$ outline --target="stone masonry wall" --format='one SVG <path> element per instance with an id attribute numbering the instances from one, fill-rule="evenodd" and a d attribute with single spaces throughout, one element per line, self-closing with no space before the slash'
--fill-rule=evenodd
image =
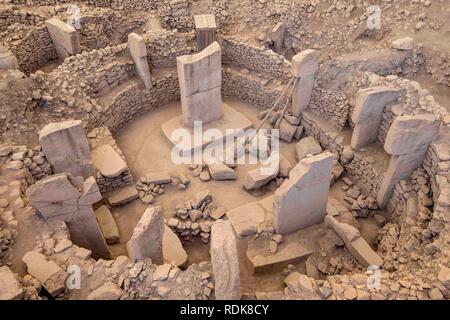
<path id="1" fill-rule="evenodd" d="M 15 24 L 8 27 L 4 32 L 0 34 L 0 38 L 9 48 L 16 57 L 18 61 L 20 70 L 26 73 L 30 73 L 44 66 L 51 61 L 57 59 L 57 53 L 50 36 L 45 26 L 28 26 Z"/>
<path id="2" fill-rule="evenodd" d="M 234 65 L 264 74 L 269 74 L 274 77 L 280 79 L 286 79 L 290 77 L 289 66 L 285 64 L 285 58 L 269 49 L 254 46 L 250 44 L 240 41 L 234 37 L 228 37 L 222 36 L 221 39 L 223 63 Z"/>

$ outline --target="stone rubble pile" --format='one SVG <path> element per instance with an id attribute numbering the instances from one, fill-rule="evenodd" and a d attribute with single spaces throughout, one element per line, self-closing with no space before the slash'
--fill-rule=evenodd
<path id="1" fill-rule="evenodd" d="M 192 240 L 196 237 L 200 237 L 202 243 L 207 244 L 210 239 L 211 227 L 215 220 L 219 220 L 226 214 L 227 210 L 226 208 L 218 206 L 213 202 L 211 192 L 208 190 L 198 192 L 194 196 L 194 198 L 176 206 L 175 217 L 168 220 L 167 222 L 168 226 L 174 230 L 184 242 L 188 242 Z"/>

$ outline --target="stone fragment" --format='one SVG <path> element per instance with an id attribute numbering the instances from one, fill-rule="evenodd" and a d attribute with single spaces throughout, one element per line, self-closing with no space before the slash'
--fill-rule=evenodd
<path id="1" fill-rule="evenodd" d="M 115 150 L 108 143 L 97 148 L 92 151 L 92 159 L 94 165 L 104 177 L 111 178 L 117 177 L 124 172 L 129 170 L 125 162 Z"/>
<path id="2" fill-rule="evenodd" d="M 391 42 L 391 44 L 394 49 L 401 50 L 412 50 L 414 47 L 414 40 L 410 37 L 404 37 L 395 40 Z"/>
<path id="3" fill-rule="evenodd" d="M 36 251 L 30 251 L 23 256 L 22 260 L 26 264 L 27 268 L 27 272 L 32 276 L 37 279 L 50 295 L 54 297 L 56 296 L 64 290 L 65 286 L 66 279 L 68 275 L 62 268 L 53 261 L 48 261 L 44 255 Z"/>
<path id="4" fill-rule="evenodd" d="M 163 251 L 162 244 L 163 246 L 164 223 L 164 216 L 161 207 L 156 206 L 147 208 L 136 226 L 130 239 L 127 243 L 127 248 L 129 256 L 132 261 L 138 261 L 146 258 L 150 258 L 154 264 L 159 264 L 163 262 Z"/>
<path id="5" fill-rule="evenodd" d="M 246 190 L 254 190 L 259 188 L 263 186 L 275 178 L 276 178 L 279 172 L 279 157 L 270 157 L 269 165 L 262 165 L 255 169 L 248 171 L 245 177 L 244 182 L 244 186 Z"/>
<path id="6" fill-rule="evenodd" d="M 241 298 L 240 273 L 237 246 L 237 241 L 231 224 L 229 221 L 219 220 L 213 224 L 211 232 L 211 242 L 210 246 L 211 260 L 215 283 L 215 298 L 221 300 L 235 300 Z"/>
<path id="7" fill-rule="evenodd" d="M 172 180 L 168 172 L 160 171 L 156 171 L 158 172 L 151 172 L 146 175 L 146 183 L 149 185 L 153 183 L 154 184 L 168 184 L 172 182 Z"/>
<path id="8" fill-rule="evenodd" d="M 316 140 L 315 138 L 311 137 L 307 137 L 302 139 L 296 144 L 295 148 L 298 161 L 300 161 L 306 157 L 308 155 L 316 155 L 322 152 L 322 149 L 320 145 Z"/>
<path id="9" fill-rule="evenodd" d="M 220 162 L 217 161 L 213 163 L 208 165 L 208 169 L 211 176 L 213 180 L 219 181 L 224 180 L 234 180 L 236 179 L 236 175 L 233 169 L 232 169 L 226 165 Z"/>
<path id="10" fill-rule="evenodd" d="M 91 292 L 87 297 L 87 300 L 119 300 L 122 295 L 122 291 L 116 284 L 111 282 L 108 282 Z"/>
<path id="11" fill-rule="evenodd" d="M 164 231 L 162 243 L 163 256 L 164 262 L 170 263 L 179 267 L 184 267 L 188 261 L 188 257 L 186 252 L 183 247 L 179 238 L 169 227 L 165 226 Z"/>
<path id="12" fill-rule="evenodd" d="M 139 196 L 138 192 L 134 186 L 127 186 L 123 188 L 118 190 L 117 190 L 112 193 L 108 199 L 109 204 L 113 207 L 116 207 L 121 206 L 138 198 Z"/>
<path id="13" fill-rule="evenodd" d="M 6 266 L 0 266 L 0 300 L 19 300 L 23 298 L 24 291 L 19 281 L 17 276 Z"/>
<path id="14" fill-rule="evenodd" d="M 105 205 L 101 205 L 98 209 L 95 210 L 96 218 L 98 222 L 103 235 L 107 243 L 110 244 L 118 243 L 120 240 L 119 235 L 119 231 L 116 223 L 109 209 Z"/>

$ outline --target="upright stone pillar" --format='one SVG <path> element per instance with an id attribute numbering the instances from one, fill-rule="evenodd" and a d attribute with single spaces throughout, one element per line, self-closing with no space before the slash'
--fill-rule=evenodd
<path id="1" fill-rule="evenodd" d="M 285 180 L 281 186 L 275 192 L 273 208 L 273 223 L 277 233 L 284 234 L 291 233 L 321 222 L 325 219 L 330 184 L 332 176 L 333 158 L 333 154 L 329 152 L 325 152 L 317 155 L 305 158 L 298 163 L 289 173 L 289 179 Z"/>
<path id="2" fill-rule="evenodd" d="M 240 273 L 237 246 L 237 240 L 231 222 L 227 220 L 222 220 L 218 219 L 213 225 L 211 229 L 211 242 L 210 246 L 211 260 L 215 283 L 215 298 L 219 300 L 237 300 L 241 298 Z"/>
<path id="3" fill-rule="evenodd" d="M 295 55 L 292 59 L 292 63 L 291 72 L 293 76 L 298 79 L 293 92 L 292 101 L 292 111 L 295 116 L 299 117 L 304 110 L 308 107 L 314 86 L 315 77 L 318 67 L 319 51 L 308 49 Z"/>
<path id="4" fill-rule="evenodd" d="M 400 96 L 400 90 L 398 89 L 386 87 L 373 87 L 365 89 L 359 90 L 355 108 L 352 114 L 352 119 L 355 124 L 353 131 L 351 142 L 352 149 L 359 149 L 377 140 L 378 131 L 381 121 L 383 111 L 385 106 L 397 100 Z"/>
<path id="5" fill-rule="evenodd" d="M 63 60 L 69 56 L 77 54 L 80 52 L 80 44 L 79 35 L 76 29 L 72 26 L 56 18 L 52 18 L 44 22 L 49 32 L 56 49 L 59 59 Z"/>
<path id="6" fill-rule="evenodd" d="M 400 116 L 396 118 L 390 128 L 386 137 L 384 148 L 386 152 L 392 156 L 387 171 L 384 176 L 377 198 L 378 205 L 382 208 L 385 207 L 389 200 L 396 184 L 401 180 L 407 179 L 415 169 L 421 165 L 426 154 L 429 145 L 437 134 L 439 125 L 434 115 L 430 114 L 424 114 L 412 116 Z"/>
<path id="7" fill-rule="evenodd" d="M 216 30 L 217 28 L 214 15 L 212 14 L 204 14 L 202 15 L 194 15 L 194 18 L 196 31 L 197 51 L 201 51 L 207 47 L 211 44 L 216 41 Z"/>
<path id="8" fill-rule="evenodd" d="M 161 207 L 157 206 L 158 207 L 150 207 L 146 209 L 140 220 L 134 229 L 131 237 L 127 244 L 127 248 L 131 261 L 137 261 L 149 258 L 156 264 L 163 264 L 163 250 L 162 246 L 164 230 L 164 216 Z"/>
<path id="9" fill-rule="evenodd" d="M 272 30 L 271 35 L 271 39 L 273 43 L 275 51 L 278 52 L 281 50 L 284 42 L 286 30 L 286 26 L 283 22 L 279 22 Z"/>
<path id="10" fill-rule="evenodd" d="M 152 87 L 151 75 L 150 70 L 147 59 L 147 51 L 143 37 L 135 33 L 130 33 L 128 36 L 128 44 L 131 55 L 135 63 L 136 68 L 138 75 L 144 83 L 145 87 L 148 89 Z"/>
<path id="11" fill-rule="evenodd" d="M 65 174 L 57 174 L 38 181 L 25 192 L 30 203 L 41 215 L 47 221 L 61 220 L 66 223 L 70 233 L 72 242 L 80 246 L 90 249 L 97 257 L 106 258 L 110 258 L 110 253 L 97 221 L 92 205 L 102 199 L 99 189 L 94 177 L 90 177 L 84 181 L 81 177 L 73 178 Z"/>
<path id="12" fill-rule="evenodd" d="M 55 173 L 69 173 L 75 176 L 81 176 L 87 178 L 94 175 L 93 165 L 88 141 L 80 120 L 72 120 L 68 121 L 48 124 L 39 133 L 39 141 L 43 151 Z"/>
<path id="13" fill-rule="evenodd" d="M 180 91 L 183 119 L 184 124 L 188 127 L 193 127 L 195 121 L 202 121 L 203 124 L 220 119 L 222 115 L 221 110 L 222 101 L 221 96 L 221 46 L 215 42 L 199 53 L 192 55 L 186 55 L 177 57 L 177 68 Z"/>

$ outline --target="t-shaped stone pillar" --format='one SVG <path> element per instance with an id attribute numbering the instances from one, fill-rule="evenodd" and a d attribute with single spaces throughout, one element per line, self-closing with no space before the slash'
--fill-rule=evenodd
<path id="1" fill-rule="evenodd" d="M 434 115 L 430 114 L 424 114 L 412 116 L 400 116 L 394 119 L 386 137 L 384 148 L 386 152 L 392 156 L 379 191 L 377 197 L 378 204 L 381 208 L 385 207 L 389 200 L 396 184 L 401 180 L 408 178 L 414 170 L 420 166 L 426 154 L 429 145 L 437 134 L 439 125 Z"/>
<path id="2" fill-rule="evenodd" d="M 52 40 L 57 52 L 59 58 L 62 60 L 71 55 L 79 54 L 80 50 L 80 42 L 78 33 L 76 29 L 72 26 L 56 18 L 52 18 L 44 22 L 50 34 Z"/>
<path id="3" fill-rule="evenodd" d="M 202 121 L 203 124 L 220 119 L 222 115 L 221 110 L 222 101 L 221 98 L 221 82 L 222 78 L 221 71 L 221 48 L 219 43 L 215 42 L 199 53 L 191 55 L 186 55 L 177 57 L 177 68 L 184 124 L 189 127 L 193 127 L 195 121 Z"/>
<path id="4" fill-rule="evenodd" d="M 145 87 L 148 89 L 152 87 L 152 84 L 150 70 L 147 59 L 147 52 L 145 44 L 143 37 L 135 33 L 130 33 L 128 36 L 128 44 L 131 56 L 135 62 L 136 70 L 139 76 L 144 83 Z"/>
<path id="5" fill-rule="evenodd" d="M 194 15 L 194 17 L 196 32 L 197 50 L 200 51 L 204 49 L 214 42 L 216 41 L 216 30 L 217 28 L 214 15 L 212 14 L 203 14 L 201 15 Z"/>
<path id="6" fill-rule="evenodd" d="M 304 110 L 308 107 L 314 86 L 315 77 L 318 67 L 319 51 L 308 49 L 295 55 L 292 59 L 292 63 L 291 72 L 293 76 L 298 79 L 294 88 L 292 99 L 292 111 L 295 116 L 299 117 Z"/>
<path id="7" fill-rule="evenodd" d="M 42 148 L 43 152 L 51 165 L 54 173 L 69 173 L 75 176 L 81 176 L 87 178 L 94 175 L 94 170 L 88 141 L 80 120 L 72 120 L 68 121 L 48 124 L 39 133 L 39 141 Z"/>
<path id="8" fill-rule="evenodd" d="M 351 143 L 352 148 L 359 149 L 373 142 L 377 139 L 378 131 L 383 111 L 386 105 L 395 101 L 400 97 L 400 90 L 398 89 L 386 87 L 373 87 L 360 90 L 359 89 L 355 108 L 352 114 L 352 119 L 355 124 L 352 136 Z"/>
<path id="9" fill-rule="evenodd" d="M 92 205 L 102 199 L 99 189 L 94 177 L 90 177 L 84 180 L 80 177 L 72 178 L 65 174 L 58 174 L 40 180 L 30 187 L 26 192 L 27 197 L 30 203 L 41 215 L 47 221 L 62 220 L 67 224 L 71 237 L 72 242 L 80 246 L 90 249 L 97 257 L 106 258 L 110 258 L 110 253 L 95 216 Z"/>

